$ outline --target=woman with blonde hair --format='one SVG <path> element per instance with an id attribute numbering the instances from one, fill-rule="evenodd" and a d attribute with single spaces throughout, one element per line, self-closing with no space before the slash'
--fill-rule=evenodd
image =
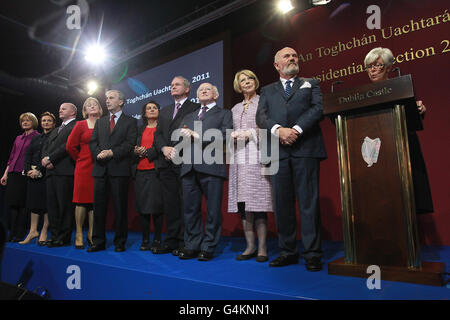
<path id="1" fill-rule="evenodd" d="M 267 212 L 273 212 L 272 205 L 271 185 L 268 177 L 261 174 L 262 165 L 260 164 L 259 137 L 255 118 L 259 100 L 259 95 L 255 92 L 259 86 L 259 82 L 255 74 L 249 70 L 242 70 L 236 73 L 234 80 L 234 91 L 243 94 L 244 100 L 232 108 L 234 130 L 231 135 L 234 140 L 234 163 L 230 164 L 229 179 L 228 212 L 233 213 L 237 212 L 241 214 L 244 233 L 247 245 L 246 249 L 235 258 L 239 261 L 256 257 L 256 262 L 264 262 L 268 260 L 266 241 L 267 231 Z M 258 237 L 258 245 L 256 248 L 254 226 Z"/>
<path id="2" fill-rule="evenodd" d="M 4 174 L 0 180 L 0 182 L 3 186 L 7 186 L 5 198 L 10 210 L 10 220 L 9 218 L 10 231 L 8 241 L 17 242 L 21 241 L 25 237 L 26 231 L 26 210 L 25 212 L 26 202 L 27 177 L 24 171 L 24 167 L 25 155 L 32 139 L 39 134 L 35 129 L 38 127 L 38 121 L 35 115 L 29 111 L 20 115 L 19 120 L 19 124 L 24 132 L 15 139 Z"/>
<path id="3" fill-rule="evenodd" d="M 92 175 L 93 161 L 89 147 L 89 143 L 91 139 L 94 127 L 97 120 L 102 116 L 103 112 L 99 101 L 93 97 L 88 97 L 83 105 L 82 114 L 86 120 L 77 122 L 68 138 L 66 146 L 66 150 L 75 161 L 73 202 L 76 204 L 75 211 L 76 232 L 75 241 L 75 249 L 84 249 L 83 235 L 82 230 L 85 218 L 87 212 L 89 219 L 89 225 L 87 241 L 90 246 L 92 245 L 93 225 L 93 207 L 94 181 Z"/>

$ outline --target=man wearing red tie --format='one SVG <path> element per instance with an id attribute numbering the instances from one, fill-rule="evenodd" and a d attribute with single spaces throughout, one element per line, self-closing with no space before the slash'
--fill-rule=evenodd
<path id="1" fill-rule="evenodd" d="M 94 219 L 93 246 L 89 248 L 87 252 L 94 252 L 106 249 L 106 239 L 105 228 L 108 202 L 110 193 L 113 201 L 116 231 L 114 241 L 116 253 L 125 251 L 128 230 L 127 211 L 128 189 L 129 179 L 131 172 L 131 157 L 137 134 L 137 120 L 123 113 L 125 98 L 122 92 L 115 90 L 108 90 L 106 94 L 106 103 L 108 114 L 96 122 L 91 140 L 89 145 L 94 162 L 92 175 L 94 179 Z"/>

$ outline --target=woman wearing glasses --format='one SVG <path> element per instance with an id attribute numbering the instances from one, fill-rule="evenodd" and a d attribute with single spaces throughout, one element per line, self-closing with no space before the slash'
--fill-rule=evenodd
<path id="1" fill-rule="evenodd" d="M 422 101 L 416 101 L 418 114 L 407 114 L 415 109 L 406 108 L 407 119 L 411 116 L 420 117 L 420 128 L 412 128 L 407 120 L 408 134 L 408 139 L 410 154 L 410 159 L 412 171 L 412 176 L 414 188 L 415 204 L 417 213 L 429 213 L 434 211 L 430 187 L 426 168 L 419 141 L 416 130 L 423 130 L 421 122 L 425 114 L 426 108 Z M 389 73 L 394 62 L 394 56 L 390 49 L 378 47 L 371 50 L 366 56 L 364 62 L 369 78 L 373 82 L 380 82 L 388 79 Z"/>

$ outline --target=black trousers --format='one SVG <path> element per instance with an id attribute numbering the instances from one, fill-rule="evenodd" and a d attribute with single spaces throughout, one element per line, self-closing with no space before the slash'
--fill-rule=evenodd
<path id="1" fill-rule="evenodd" d="M 71 239 L 74 222 L 74 205 L 72 201 L 73 197 L 73 192 L 74 176 L 63 176 L 51 175 L 46 179 L 47 191 L 47 204 L 49 223 L 49 229 L 53 240 L 61 241 L 66 243 L 70 243 Z"/>
<path id="2" fill-rule="evenodd" d="M 224 178 L 222 178 L 201 173 L 195 171 L 191 171 L 182 178 L 183 194 L 183 208 L 185 227 L 184 239 L 186 248 L 192 250 L 199 250 L 213 253 L 220 239 L 221 231 L 222 211 L 221 213 Z M 206 199 L 207 211 L 206 222 L 203 228 L 201 208 L 203 194 Z M 206 230 L 203 236 L 203 229 Z"/>
<path id="3" fill-rule="evenodd" d="M 167 236 L 164 241 L 164 245 L 174 249 L 184 247 L 184 228 L 182 208 L 182 188 L 179 168 L 172 166 L 171 167 L 158 169 L 159 171 L 159 176 L 161 183 L 163 202 L 163 206 L 166 222 Z"/>
<path id="4" fill-rule="evenodd" d="M 274 208 L 277 226 L 279 242 L 279 246 L 281 250 L 281 254 L 288 255 L 298 254 L 298 247 L 296 237 L 297 226 L 296 213 L 296 198 L 297 196 L 300 211 L 301 225 L 301 236 L 304 249 L 302 255 L 306 259 L 322 256 L 321 245 L 321 227 L 319 201 L 319 182 L 320 160 L 313 158 L 294 158 L 289 158 L 280 160 L 279 171 L 272 178 L 275 207 Z"/>
<path id="5" fill-rule="evenodd" d="M 125 246 L 128 233 L 128 221 L 127 216 L 128 194 L 129 177 L 119 177 L 105 176 L 103 177 L 94 177 L 94 201 L 93 205 L 94 211 L 93 241 L 94 245 L 102 246 L 106 244 L 106 220 L 109 197 L 112 197 L 115 221 L 115 229 L 114 246 Z"/>

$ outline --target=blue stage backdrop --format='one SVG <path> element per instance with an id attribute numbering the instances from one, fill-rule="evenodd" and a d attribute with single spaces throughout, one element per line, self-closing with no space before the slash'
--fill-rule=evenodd
<path id="1" fill-rule="evenodd" d="M 223 107 L 223 40 L 210 45 L 163 64 L 151 69 L 145 71 L 132 77 L 127 78 L 118 83 L 113 85 L 112 88 L 122 91 L 126 97 L 126 102 L 124 108 L 124 112 L 140 120 L 141 106 L 152 99 L 158 103 L 163 107 L 173 103 L 173 99 L 170 93 L 170 86 L 174 76 L 181 75 L 188 79 L 191 83 L 191 88 L 190 99 L 195 102 L 199 102 L 196 96 L 197 89 L 201 83 L 206 82 L 211 83 L 217 87 L 219 91 L 218 105 Z"/>

